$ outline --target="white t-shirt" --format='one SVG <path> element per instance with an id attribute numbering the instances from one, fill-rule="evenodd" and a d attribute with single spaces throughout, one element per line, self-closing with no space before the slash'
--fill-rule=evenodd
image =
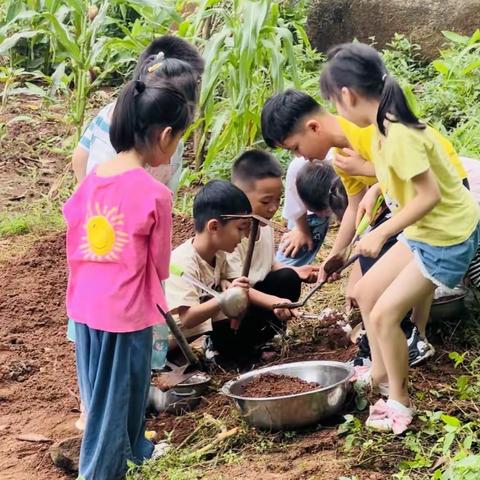
<path id="1" fill-rule="evenodd" d="M 259 227 L 259 236 L 255 244 L 251 265 L 248 277 L 250 281 L 252 287 L 258 282 L 264 280 L 266 276 L 270 273 L 275 262 L 275 257 L 274 234 L 272 227 L 267 225 Z M 248 238 L 244 238 L 233 253 L 227 254 L 228 270 L 227 275 L 230 280 L 241 276 L 242 270 L 245 260 L 248 247 Z"/>
<path id="2" fill-rule="evenodd" d="M 86 172 L 88 174 L 96 166 L 107 161 L 116 156 L 116 152 L 111 144 L 109 133 L 113 111 L 116 103 L 112 102 L 101 109 L 97 115 L 89 124 L 83 134 L 78 145 L 88 152 L 88 158 Z M 184 148 L 183 142 L 179 142 L 177 149 L 172 157 L 169 165 L 163 165 L 153 168 L 148 167 L 147 169 L 152 176 L 166 185 L 174 192 L 176 192 L 182 171 L 182 159 Z"/>
<path id="3" fill-rule="evenodd" d="M 299 196 L 296 185 L 296 179 L 301 168 L 309 161 L 302 157 L 295 156 L 289 164 L 286 174 L 284 208 L 283 206 L 282 215 L 288 222 L 288 228 L 291 229 L 295 227 L 295 221 L 303 215 L 306 214 L 311 214 L 312 212 L 308 211 Z M 331 149 L 328 153 L 325 160 L 329 161 L 333 160 L 333 150 Z"/>

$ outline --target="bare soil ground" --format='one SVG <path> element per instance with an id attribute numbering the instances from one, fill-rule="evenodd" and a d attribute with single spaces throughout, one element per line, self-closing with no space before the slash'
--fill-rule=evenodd
<path id="1" fill-rule="evenodd" d="M 5 480 L 56 480 L 70 478 L 53 465 L 47 453 L 51 443 L 76 434 L 74 422 L 79 415 L 73 345 L 66 340 L 66 315 L 64 303 L 66 276 L 64 233 L 59 232 L 38 238 L 34 236 L 0 238 L 0 479 Z M 65 170 L 68 159 L 56 149 L 69 131 L 64 122 L 64 109 L 63 105 L 50 106 L 47 111 L 36 102 L 25 100 L 15 103 L 1 114 L 0 121 L 7 125 L 7 133 L 0 140 L 0 209 L 14 210 L 20 202 L 32 201 L 50 190 L 58 176 Z M 270 448 L 268 453 L 258 453 L 259 445 L 250 445 L 240 462 L 218 466 L 202 473 L 201 479 L 334 479 L 342 475 L 374 480 L 390 478 L 399 458 L 393 453 L 390 461 L 370 459 L 357 466 L 356 459 L 345 455 L 342 450 L 343 439 L 338 436 L 336 426 L 342 420 L 339 416 L 328 424 L 299 432 L 287 441 L 278 442 L 278 448 Z M 348 360 L 354 355 L 355 347 L 338 348 L 332 331 L 317 329 L 314 321 L 292 324 L 293 338 L 276 362 L 316 359 Z M 437 344 L 438 353 L 431 362 L 414 371 L 413 378 L 414 389 L 424 394 L 421 408 L 440 409 L 453 414 L 459 406 L 448 403 L 448 397 L 437 397 L 433 392 L 449 388 L 454 382 L 455 372 L 443 348 Z M 187 438 L 195 427 L 194 415 L 173 416 L 165 413 L 148 420 L 148 428 L 157 432 L 157 440 L 171 435 L 174 443 L 179 444 Z M 223 418 L 231 418 L 235 408 L 213 388 L 202 401 L 196 412 Z M 340 306 L 339 284 L 327 285 L 310 309 L 317 312 L 327 306 Z M 185 217 L 176 217 L 173 244 L 177 245 L 192 235 L 191 220 Z M 213 375 L 213 387 L 218 386 L 235 374 L 231 372 Z M 26 114 L 35 119 L 34 123 L 16 118 Z M 35 441 L 20 440 L 21 435 L 29 437 Z M 273 434 L 270 438 L 275 446 L 277 437 Z"/>

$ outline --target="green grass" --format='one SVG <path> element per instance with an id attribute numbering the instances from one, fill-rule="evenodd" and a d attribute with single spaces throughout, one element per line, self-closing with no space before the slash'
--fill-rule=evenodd
<path id="1" fill-rule="evenodd" d="M 59 203 L 44 198 L 29 205 L 23 205 L 20 210 L 13 212 L 4 211 L 0 213 L 0 238 L 26 234 L 31 233 L 42 233 L 60 230 L 64 228 L 64 223 Z"/>

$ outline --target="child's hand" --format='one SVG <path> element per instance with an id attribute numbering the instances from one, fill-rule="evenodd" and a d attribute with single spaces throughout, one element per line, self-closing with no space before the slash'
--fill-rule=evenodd
<path id="1" fill-rule="evenodd" d="M 306 265 L 299 267 L 294 267 L 294 269 L 297 273 L 302 281 L 306 283 L 314 283 L 318 281 L 319 272 L 321 267 L 318 265 Z"/>
<path id="2" fill-rule="evenodd" d="M 373 230 L 364 237 L 358 241 L 355 248 L 355 252 L 364 256 L 369 257 L 375 258 L 379 255 L 382 248 L 388 238 L 383 232 L 380 227 Z"/>
<path id="3" fill-rule="evenodd" d="M 359 154 L 352 150 L 348 148 L 344 148 L 340 151 L 343 153 L 336 152 L 334 160 L 334 165 L 342 170 L 348 174 L 354 176 L 362 175 L 371 176 L 375 176 L 373 164 L 372 168 L 367 170 L 368 165 L 366 161 Z"/>
<path id="4" fill-rule="evenodd" d="M 277 318 L 283 322 L 285 322 L 295 316 L 295 310 L 291 310 L 288 308 L 275 308 L 274 307 L 273 312 Z M 274 304 L 279 303 L 289 303 L 292 301 L 287 298 L 282 298 L 276 297 L 275 300 Z"/>
<path id="5" fill-rule="evenodd" d="M 295 258 L 301 249 L 305 246 L 307 247 L 309 251 L 313 249 L 313 240 L 310 234 L 302 231 L 296 228 L 295 228 L 290 231 L 285 233 L 282 237 L 279 248 L 279 251 L 288 257 Z"/>
<path id="6" fill-rule="evenodd" d="M 231 283 L 228 288 L 239 287 L 244 289 L 248 291 L 248 290 L 250 287 L 249 279 L 246 277 L 240 277 L 235 279 L 231 282 Z"/>
<path id="7" fill-rule="evenodd" d="M 229 288 L 230 288 L 231 284 L 232 283 L 228 280 L 223 279 L 223 280 L 220 281 L 220 288 L 222 292 L 223 292 Z"/>
<path id="8" fill-rule="evenodd" d="M 339 273 L 333 273 L 329 276 L 327 276 L 327 274 L 324 269 L 324 267 L 326 263 L 333 255 L 329 255 L 319 267 L 319 269 L 317 275 L 317 282 L 322 282 L 328 280 L 328 282 L 333 282 L 338 280 L 341 276 Z"/>

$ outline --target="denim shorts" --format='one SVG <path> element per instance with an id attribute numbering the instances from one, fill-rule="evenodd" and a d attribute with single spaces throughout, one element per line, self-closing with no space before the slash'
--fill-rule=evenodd
<path id="1" fill-rule="evenodd" d="M 319 250 L 323 243 L 328 230 L 330 217 L 319 217 L 314 214 L 309 214 L 307 217 L 307 223 L 309 227 L 313 242 L 313 248 L 311 251 L 305 246 L 301 248 L 296 257 L 288 257 L 278 250 L 276 257 L 277 261 L 289 266 L 301 266 L 310 264 L 314 261 Z"/>
<path id="2" fill-rule="evenodd" d="M 445 286 L 449 288 L 453 288 L 461 282 L 470 264 L 476 253 L 480 237 L 480 223 L 467 240 L 461 243 L 450 246 L 433 246 L 426 243 L 408 239 L 402 234 L 399 235 L 399 240 L 407 244 L 410 249 L 413 253 L 416 260 L 423 275 L 430 280 L 437 286 Z"/>

